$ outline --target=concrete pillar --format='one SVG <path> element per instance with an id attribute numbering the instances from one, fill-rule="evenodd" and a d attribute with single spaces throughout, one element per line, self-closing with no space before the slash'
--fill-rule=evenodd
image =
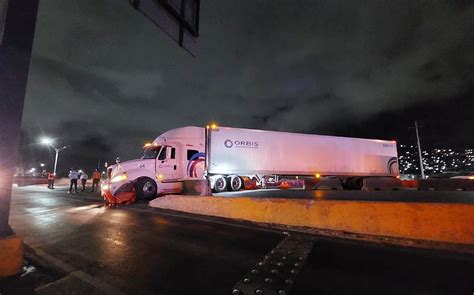
<path id="1" fill-rule="evenodd" d="M 34 34 L 38 4 L 38 0 L 0 0 L 0 244 L 3 252 L 0 258 L 0 276 L 12 275 L 21 270 L 22 256 L 21 239 L 18 243 L 19 238 L 14 236 L 8 223 L 11 199 L 11 192 L 14 169 L 16 162 L 24 100 Z M 12 253 L 4 253 L 8 250 Z M 11 259 L 4 258 L 9 256 Z"/>

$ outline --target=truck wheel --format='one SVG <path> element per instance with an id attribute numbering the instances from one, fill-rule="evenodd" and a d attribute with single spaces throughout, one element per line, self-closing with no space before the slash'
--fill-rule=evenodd
<path id="1" fill-rule="evenodd" d="M 214 189 L 215 192 L 218 193 L 225 191 L 227 187 L 227 181 L 225 177 L 221 176 L 222 177 L 219 177 L 215 180 Z"/>
<path id="2" fill-rule="evenodd" d="M 136 195 L 138 200 L 146 200 L 155 197 L 157 190 L 157 186 L 155 181 L 149 178 L 143 178 L 139 180 L 138 180 L 136 184 L 135 183 Z"/>
<path id="3" fill-rule="evenodd" d="M 241 177 L 237 176 L 232 176 L 230 180 L 230 186 L 233 191 L 239 191 L 243 186 L 243 182 Z"/>

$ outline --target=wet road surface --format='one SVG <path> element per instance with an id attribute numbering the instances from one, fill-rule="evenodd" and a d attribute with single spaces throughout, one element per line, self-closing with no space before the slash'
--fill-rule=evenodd
<path id="1" fill-rule="evenodd" d="M 258 189 L 260 190 L 251 190 L 235 192 L 228 192 L 213 194 L 217 196 L 234 197 L 278 198 L 306 199 L 321 200 L 333 200 L 356 201 L 371 201 L 394 202 L 419 202 L 442 203 L 474 203 L 474 192 L 470 191 L 420 191 L 412 190 L 390 191 L 365 191 L 321 190 L 301 190 L 297 189 L 291 190 L 265 189 L 267 190 Z"/>
<path id="2" fill-rule="evenodd" d="M 281 234 L 259 231 L 188 219 L 161 215 L 140 211 L 104 208 L 101 203 L 83 202 L 71 196 L 62 197 L 62 193 L 39 192 L 26 189 L 17 189 L 14 196 L 10 222 L 16 233 L 25 236 L 27 242 L 31 242 L 51 255 L 72 265 L 88 274 L 113 286 L 126 293 L 152 294 L 158 292 L 162 294 L 225 294 L 257 260 L 282 238 Z"/>
<path id="3" fill-rule="evenodd" d="M 263 262 L 262 266 L 271 269 L 278 268 L 280 277 L 292 277 L 291 294 L 354 294 L 358 293 L 375 294 L 472 294 L 474 290 L 474 258 L 470 255 L 462 255 L 437 251 L 408 249 L 327 238 L 318 236 L 298 235 L 311 250 L 293 277 L 290 271 L 295 268 L 282 258 L 277 247 L 286 237 L 283 233 L 242 223 L 210 220 L 145 208 L 145 204 L 113 209 L 105 208 L 91 197 L 85 198 L 69 195 L 60 190 L 53 191 L 36 187 L 15 188 L 12 203 L 10 223 L 16 232 L 24 236 L 26 242 L 98 280 L 107 284 L 126 294 L 231 294 L 232 289 Z M 277 281 L 275 276 L 273 283 L 265 283 L 264 279 L 275 274 L 261 272 L 260 280 L 254 278 L 252 288 L 269 288 Z M 264 256 L 271 256 L 268 261 Z"/>

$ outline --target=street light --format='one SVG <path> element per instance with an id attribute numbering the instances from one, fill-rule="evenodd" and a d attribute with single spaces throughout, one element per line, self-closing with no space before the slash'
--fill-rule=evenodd
<path id="1" fill-rule="evenodd" d="M 52 145 L 54 141 L 50 138 L 46 137 L 42 137 L 44 138 L 41 138 L 40 142 L 45 145 Z"/>
<path id="2" fill-rule="evenodd" d="M 44 145 L 46 145 L 54 149 L 55 151 L 55 159 L 54 166 L 53 175 L 56 176 L 56 171 L 57 167 L 58 157 L 60 151 L 64 150 L 70 146 L 63 146 L 59 148 L 58 148 L 53 145 L 54 141 L 53 139 L 46 137 L 44 137 L 40 139 L 40 142 Z"/>

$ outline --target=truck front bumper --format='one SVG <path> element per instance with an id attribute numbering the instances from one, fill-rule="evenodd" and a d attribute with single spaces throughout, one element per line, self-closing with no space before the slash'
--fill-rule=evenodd
<path id="1" fill-rule="evenodd" d="M 129 204 L 135 202 L 136 196 L 134 187 L 134 183 L 129 181 L 123 182 L 109 183 L 111 182 L 107 181 L 102 183 L 101 188 L 101 195 L 106 203 L 110 206 L 121 204 Z"/>

